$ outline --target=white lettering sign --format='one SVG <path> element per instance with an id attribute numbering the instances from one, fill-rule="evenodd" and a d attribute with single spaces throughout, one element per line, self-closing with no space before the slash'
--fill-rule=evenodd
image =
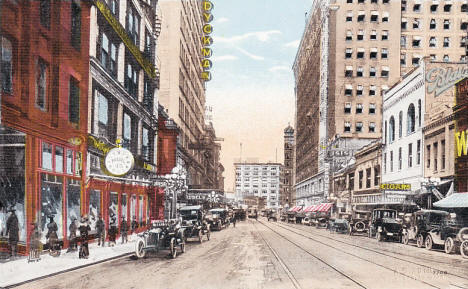
<path id="1" fill-rule="evenodd" d="M 107 154 L 105 158 L 104 163 L 106 168 L 109 173 L 115 176 L 122 176 L 126 174 L 133 168 L 134 164 L 134 158 L 132 154 L 129 150 L 122 148 L 112 148 Z"/>
<path id="2" fill-rule="evenodd" d="M 427 92 L 430 93 L 435 92 L 434 96 L 436 97 L 451 87 L 457 82 L 462 79 L 468 76 L 468 66 L 462 66 L 464 67 L 459 67 L 455 70 L 452 68 L 433 68 L 429 70 L 426 74 L 426 82 L 428 83 L 427 88 Z"/>

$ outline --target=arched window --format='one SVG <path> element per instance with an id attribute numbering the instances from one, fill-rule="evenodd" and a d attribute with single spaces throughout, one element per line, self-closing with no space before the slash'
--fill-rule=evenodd
<path id="1" fill-rule="evenodd" d="M 415 131 L 415 108 L 413 104 L 410 104 L 409 108 L 408 106 L 407 117 L 407 133 L 409 134 Z"/>
<path id="2" fill-rule="evenodd" d="M 402 136 L 402 128 L 403 124 L 402 126 L 403 120 L 403 113 L 404 112 L 400 111 L 399 116 L 399 138 L 403 137 Z"/>
<path id="3" fill-rule="evenodd" d="M 422 121 L 421 117 L 422 109 L 421 99 L 419 99 L 418 102 L 418 123 L 419 127 L 421 127 L 421 123 Z"/>
<path id="4" fill-rule="evenodd" d="M 387 144 L 387 132 L 388 134 L 387 127 L 387 121 L 385 121 L 384 128 L 384 143 Z"/>
<path id="5" fill-rule="evenodd" d="M 395 120 L 393 116 L 390 118 L 389 125 L 389 143 L 392 143 L 395 139 Z"/>

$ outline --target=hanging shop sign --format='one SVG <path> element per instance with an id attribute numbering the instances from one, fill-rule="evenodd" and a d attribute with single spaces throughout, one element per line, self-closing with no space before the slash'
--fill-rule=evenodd
<path id="1" fill-rule="evenodd" d="M 203 14 L 202 16 L 204 24 L 202 29 L 204 34 L 201 39 L 202 44 L 203 46 L 201 50 L 201 57 L 202 55 L 201 66 L 203 71 L 201 73 L 201 79 L 205 81 L 211 80 L 211 75 L 210 70 L 212 67 L 212 62 L 209 58 L 212 56 L 213 52 L 211 48 L 213 41 L 212 37 L 210 36 L 213 31 L 212 25 L 210 24 L 214 18 L 211 12 L 214 6 L 210 1 L 204 0 L 202 3 L 203 10 Z"/>
<path id="2" fill-rule="evenodd" d="M 116 146 L 110 145 L 102 140 L 90 135 L 88 137 L 88 146 L 92 147 L 100 151 L 104 154 L 107 154 L 110 150 L 114 148 Z"/>
<path id="3" fill-rule="evenodd" d="M 468 129 L 464 130 L 466 131 L 460 131 L 455 133 L 456 146 L 457 152 L 457 157 L 461 157 L 462 155 L 466 156 L 468 152 L 467 143 L 468 145 Z"/>
<path id="4" fill-rule="evenodd" d="M 437 97 L 445 91 L 453 86 L 459 81 L 468 76 L 468 66 L 464 65 L 460 65 L 459 67 L 455 69 L 451 67 L 444 68 L 440 67 L 431 69 L 426 73 L 427 91 L 428 94 L 434 93 L 434 96 Z"/>
<path id="5" fill-rule="evenodd" d="M 119 148 L 114 148 L 109 151 L 106 155 L 104 160 L 104 164 L 109 174 L 116 176 L 122 176 L 128 173 L 133 167 L 135 162 L 134 158 L 132 154 L 129 150 L 123 148 L 117 147 Z"/>
<path id="6" fill-rule="evenodd" d="M 388 183 L 384 183 L 380 185 L 380 189 L 384 190 L 397 191 L 411 191 L 411 184 L 400 184 Z"/>

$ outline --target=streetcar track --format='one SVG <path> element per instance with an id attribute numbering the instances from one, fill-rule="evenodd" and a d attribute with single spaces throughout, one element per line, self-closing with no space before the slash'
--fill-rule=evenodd
<path id="1" fill-rule="evenodd" d="M 311 240 L 346 254 L 375 265 L 386 269 L 393 272 L 414 280 L 436 288 L 443 289 L 435 285 L 406 274 L 391 268 L 364 258 L 354 254 L 348 252 L 335 247 L 321 241 L 313 238 L 291 230 L 287 227 L 277 224 L 277 226 L 291 232 L 303 237 Z M 431 271 L 440 272 L 442 271 L 440 270 L 416 263 L 413 264 L 421 266 L 433 270 Z M 457 275 L 446 272 L 447 275 L 451 275 L 460 278 L 464 280 L 468 280 L 467 278 L 461 277 Z M 261 222 L 260 223 L 269 228 L 273 231 L 275 231 L 269 227 Z M 458 285 L 453 285 L 460 288 L 465 288 L 467 287 L 462 287 Z M 406 260 L 401 259 L 401 261 L 410 262 Z M 392 258 L 399 259 L 392 256 L 388 256 Z M 345 242 L 342 243 L 349 245 Z"/>
<path id="2" fill-rule="evenodd" d="M 346 278 L 360 287 L 363 288 L 367 289 L 367 288 L 356 280 L 349 276 L 332 265 L 328 263 L 321 258 L 313 254 L 296 243 L 292 241 L 283 235 L 277 232 L 270 227 L 266 225 L 262 222 L 256 221 L 258 222 L 269 229 L 273 232 L 280 236 L 284 239 L 303 251 L 315 259 L 319 261 L 327 266 L 333 270 Z M 254 225 L 255 227 L 255 223 L 254 221 Z"/>
<path id="3" fill-rule="evenodd" d="M 408 260 L 380 252 L 377 250 L 349 243 L 333 238 L 328 238 L 321 234 L 317 234 L 316 236 L 329 239 L 346 245 L 351 246 L 365 250 L 369 251 L 385 256 L 398 260 L 423 267 L 431 270 L 436 273 L 440 272 L 444 272 L 449 275 L 460 278 L 464 280 L 468 280 L 468 278 L 452 273 L 422 264 L 414 261 Z M 312 234 L 313 232 L 306 230 L 300 229 L 294 226 L 293 228 L 300 231 Z M 292 231 L 288 227 L 283 225 L 277 224 L 277 226 L 281 227 L 287 230 Z M 427 261 L 433 261 L 425 258 L 420 259 Z M 408 255 L 403 255 L 408 257 L 412 257 L 414 256 Z M 441 264 L 451 265 L 447 263 L 443 263 Z M 295 231 L 294 233 L 301 235 Z M 307 236 L 303 236 L 309 238 L 311 238 Z M 386 252 L 390 252 L 387 249 Z M 320 240 L 316 242 L 321 242 Z M 325 245 L 329 246 L 328 244 Z M 392 253 L 395 254 L 397 253 Z"/>

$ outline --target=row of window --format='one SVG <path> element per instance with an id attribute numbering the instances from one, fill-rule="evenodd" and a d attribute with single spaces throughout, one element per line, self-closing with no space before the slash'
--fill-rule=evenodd
<path id="1" fill-rule="evenodd" d="M 377 59 L 378 53 L 378 49 L 376 48 L 370 48 L 369 53 L 369 58 L 372 59 Z M 388 59 L 389 55 L 389 53 L 388 48 L 381 48 L 380 53 L 380 58 L 383 59 Z M 359 59 L 363 59 L 365 56 L 365 52 L 364 48 L 358 48 L 357 52 L 356 53 L 356 58 Z M 353 56 L 353 48 L 346 48 L 345 51 L 345 58 L 350 60 Z"/>
<path id="2" fill-rule="evenodd" d="M 444 4 L 439 6 L 439 4 L 434 3 L 428 7 L 428 11 L 432 13 L 438 13 L 438 12 L 442 11 L 446 13 L 448 13 L 452 12 L 453 5 L 449 3 Z M 423 10 L 423 4 L 419 3 L 415 3 L 412 8 L 412 12 L 417 13 L 421 13 Z M 462 4 L 460 7 L 460 12 L 465 13 L 468 11 L 468 9 L 467 4 Z M 402 1 L 402 11 L 406 11 L 406 1 Z M 439 7 L 443 8 L 439 11 Z"/>
<path id="3" fill-rule="evenodd" d="M 413 159 L 414 146 L 413 142 L 408 144 L 407 155 L 407 168 L 411 168 L 416 165 L 421 165 L 421 140 L 417 140 L 416 145 L 416 160 Z M 402 147 L 398 147 L 398 171 L 401 171 L 403 168 L 403 156 L 404 152 Z M 394 152 L 390 150 L 389 155 L 389 166 L 388 170 L 391 172 L 394 172 Z M 387 152 L 384 152 L 383 158 L 383 165 L 384 173 L 387 173 Z M 445 154 L 444 157 L 445 159 Z"/>
<path id="4" fill-rule="evenodd" d="M 416 122 L 415 118 L 416 116 L 415 107 L 412 102 L 408 107 L 406 115 L 407 135 L 415 132 Z M 396 127 L 395 118 L 392 114 L 388 122 L 388 139 L 389 143 L 393 143 L 395 141 Z M 398 117 L 398 137 L 401 139 L 403 135 L 403 111 L 400 111 Z M 422 109 L 421 100 L 418 100 L 418 126 L 421 127 L 422 121 L 422 115 L 421 117 Z M 387 144 L 387 119 L 384 124 L 384 129 L 385 137 L 384 135 L 385 144 Z"/>
<path id="5" fill-rule="evenodd" d="M 379 11 L 370 11 L 370 16 L 369 18 L 371 23 L 379 23 L 379 15 L 380 17 Z M 361 10 L 362 11 L 358 11 L 356 19 L 357 22 L 365 22 L 366 15 L 365 11 Z M 383 12 L 382 15 L 381 22 L 384 23 L 389 22 L 389 12 Z M 346 22 L 352 22 L 353 20 L 353 11 L 347 11 L 346 18 Z"/>
<path id="6" fill-rule="evenodd" d="M 440 143 L 440 157 L 439 154 L 439 142 L 435 142 L 432 144 L 426 145 L 426 166 L 429 170 L 430 169 L 432 163 L 432 168 L 434 172 L 436 172 L 440 169 L 441 170 L 445 170 L 446 164 L 446 157 L 445 153 L 446 153 L 445 149 L 446 145 L 445 144 L 445 140 L 441 140 Z M 439 165 L 439 161 L 440 163 L 440 168 Z"/>
<path id="7" fill-rule="evenodd" d="M 356 111 L 355 109 L 356 114 L 362 114 L 364 110 L 364 107 L 362 103 L 357 103 L 356 106 Z M 345 103 L 344 109 L 344 113 L 347 114 L 351 114 L 352 108 L 352 107 L 351 103 L 347 102 L 349 103 Z M 375 103 L 370 103 L 368 113 L 371 114 L 375 114 L 376 112 L 376 107 Z"/>
<path id="8" fill-rule="evenodd" d="M 347 84 L 346 83 L 344 92 L 345 96 L 353 96 L 353 85 L 349 84 Z M 370 85 L 369 88 L 368 92 L 369 96 L 374 96 L 376 95 L 377 87 L 374 85 Z M 357 85 L 356 90 L 356 96 L 362 96 L 364 91 L 364 86 L 362 85 Z M 381 94 L 382 96 L 384 92 L 388 90 L 388 86 L 384 85 L 383 85 L 381 89 Z M 361 77 L 363 72 L 363 67 L 358 67 L 358 74 L 361 73 Z"/>
<path id="9" fill-rule="evenodd" d="M 246 167 L 242 167 L 245 170 L 249 170 L 252 168 L 248 166 L 244 166 Z M 253 167 L 252 170 L 257 171 L 261 169 L 258 167 Z M 271 167 L 270 170 L 275 171 L 277 170 L 277 167 Z M 263 171 L 268 170 L 268 167 L 262 167 L 262 169 Z M 241 170 L 241 167 L 237 167 L 236 168 L 237 171 Z"/>
<path id="10" fill-rule="evenodd" d="M 49 143 L 45 141 L 41 141 L 41 163 L 40 167 L 44 170 L 51 171 L 57 173 L 77 176 L 77 177 L 81 176 L 82 168 L 82 164 L 81 153 L 69 148 L 62 146 Z"/>
<path id="11" fill-rule="evenodd" d="M 365 39 L 365 30 L 363 29 L 359 29 L 358 33 L 357 31 L 356 39 L 359 41 L 364 41 Z M 369 37 L 370 40 L 378 40 L 378 34 L 377 30 L 371 30 Z M 347 30 L 346 33 L 345 40 L 348 41 L 352 41 L 354 36 L 352 30 Z M 389 40 L 389 31 L 387 30 L 382 30 L 381 35 L 381 40 Z"/>
<path id="12" fill-rule="evenodd" d="M 364 122 L 356 122 L 355 125 L 355 132 L 364 132 L 363 123 Z M 376 123 L 374 122 L 369 122 L 368 125 L 368 132 L 371 133 L 375 133 L 376 131 Z M 344 124 L 344 132 L 351 132 L 352 128 L 352 126 L 350 121 L 345 121 Z"/>
<path id="13" fill-rule="evenodd" d="M 423 28 L 423 24 L 421 19 L 415 17 L 412 21 L 412 29 L 416 29 L 418 30 Z M 449 19 L 444 19 L 442 24 L 444 30 L 448 30 L 453 29 L 452 25 L 452 21 Z M 433 30 L 437 29 L 438 24 L 436 19 L 431 19 L 429 22 L 429 30 Z M 401 29 L 404 30 L 408 29 L 408 20 L 404 18 L 403 18 L 401 22 Z M 468 20 L 461 20 L 460 25 L 460 30 L 466 30 L 468 24 Z"/>
<path id="14" fill-rule="evenodd" d="M 422 41 L 422 37 L 420 36 L 413 36 L 412 39 L 411 46 L 414 48 L 418 48 L 422 47 L 421 45 Z M 428 47 L 432 48 L 436 48 L 438 45 L 437 37 L 433 36 L 431 36 L 428 43 Z M 442 46 L 442 47 L 447 48 L 451 47 L 451 38 L 449 37 L 443 37 Z M 400 39 L 400 45 L 403 49 L 407 47 L 407 37 L 408 36 L 402 35 Z M 465 47 L 466 43 L 466 36 L 460 36 L 460 47 Z"/>
<path id="15" fill-rule="evenodd" d="M 375 186 L 373 187 L 379 186 L 380 182 L 380 171 L 379 167 L 374 167 L 373 171 L 374 171 L 373 185 L 371 182 L 372 180 L 372 168 L 366 168 L 366 170 L 360 170 L 358 173 L 358 185 L 359 189 L 363 189 L 364 187 L 364 179 L 365 177 L 366 183 L 365 188 L 367 189 L 372 187 L 370 186 Z M 364 177 L 364 172 L 365 172 L 365 176 Z"/>
<path id="16" fill-rule="evenodd" d="M 380 77 L 384 78 L 388 78 L 389 76 L 389 67 L 385 66 L 382 66 L 381 69 L 380 73 Z M 345 77 L 354 77 L 354 73 L 353 68 L 352 66 L 345 66 Z M 374 67 L 370 67 L 369 70 L 369 77 L 377 77 L 378 73 L 376 68 Z M 356 73 L 356 76 L 361 77 L 363 77 L 364 73 L 364 69 L 360 70 Z M 357 57 L 360 58 L 364 58 L 362 57 Z M 363 55 L 364 55 L 363 51 L 362 54 Z"/>

